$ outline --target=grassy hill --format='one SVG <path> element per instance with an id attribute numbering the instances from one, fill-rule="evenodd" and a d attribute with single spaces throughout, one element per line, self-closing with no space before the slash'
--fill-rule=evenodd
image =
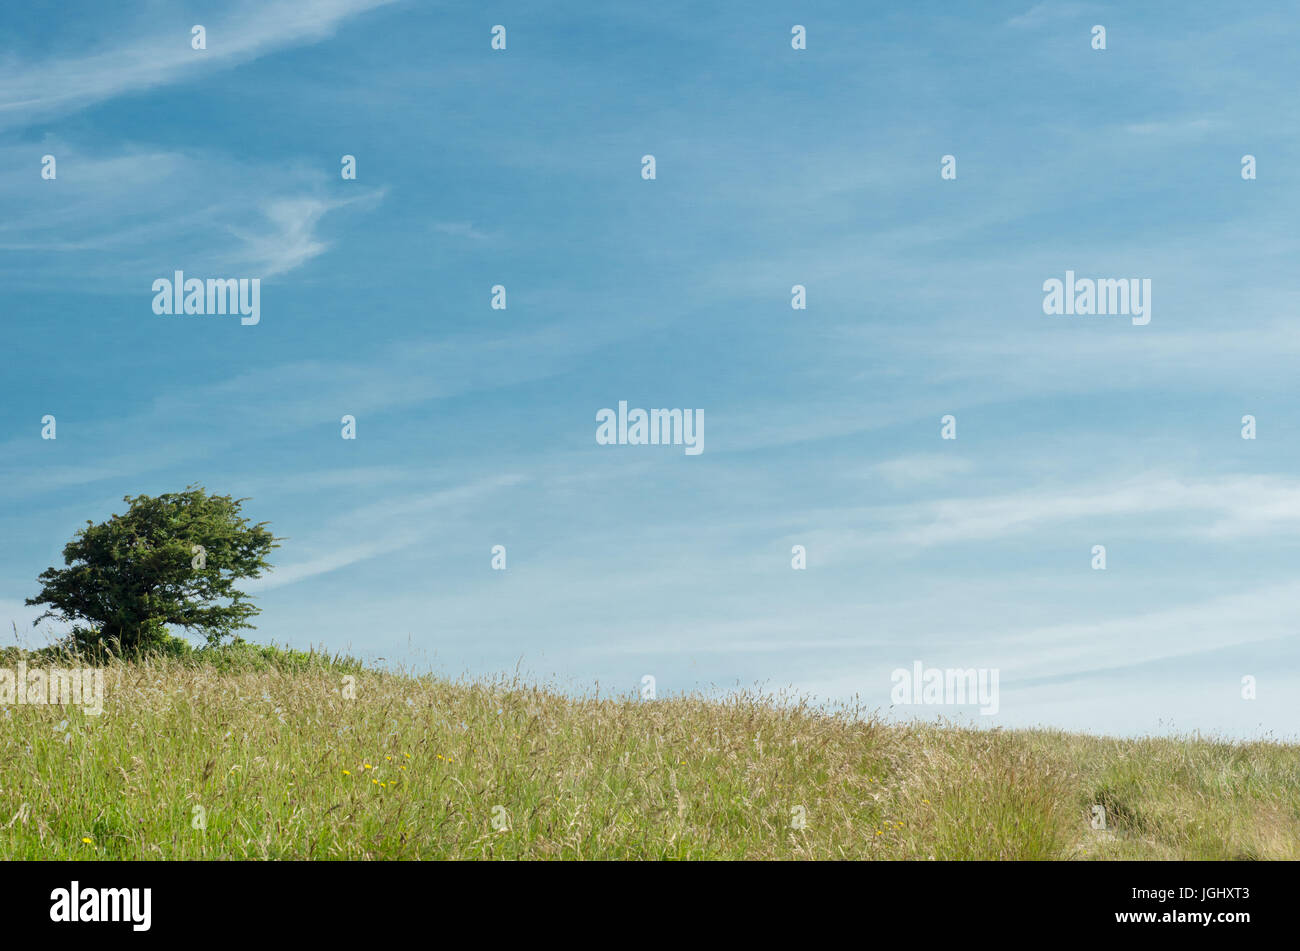
<path id="1" fill-rule="evenodd" d="M 1300 845 L 1300 749 L 1276 743 L 1227 744 L 1202 740 L 1121 740 L 1045 731 L 980 731 L 939 726 L 890 726 L 870 718 L 826 714 L 764 696 L 613 701 L 573 700 L 526 684 L 453 682 L 370 671 L 347 659 L 248 646 L 107 666 L 104 713 L 95 718 L 74 707 L 14 705 L 0 708 L 0 858 L 149 859 L 509 858 L 912 859 L 1299 858 Z M 1092 829 L 1093 806 L 1105 808 L 1106 829 Z M 12 669 L 19 654 L 9 650 L 0 665 Z"/>

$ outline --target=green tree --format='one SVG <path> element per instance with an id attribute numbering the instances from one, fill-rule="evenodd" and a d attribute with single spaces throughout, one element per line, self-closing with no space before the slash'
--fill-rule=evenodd
<path id="1" fill-rule="evenodd" d="M 252 625 L 247 621 L 260 612 L 234 584 L 242 578 L 256 578 L 271 565 L 265 558 L 278 541 L 262 523 L 250 524 L 239 512 L 244 499 L 208 494 L 203 487 L 190 485 L 185 492 L 151 496 L 124 496 L 129 511 L 98 524 L 89 521 L 63 549 L 64 568 L 50 567 L 38 577 L 44 588 L 26 604 L 51 606 L 35 622 L 50 618 L 91 624 L 91 628 L 74 627 L 73 643 L 81 648 L 110 646 L 125 653 L 163 646 L 169 639 L 167 624 L 202 634 L 212 646 Z"/>

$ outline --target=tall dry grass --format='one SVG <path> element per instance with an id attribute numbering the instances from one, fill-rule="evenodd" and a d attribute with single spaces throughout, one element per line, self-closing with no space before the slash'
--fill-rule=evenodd
<path id="1" fill-rule="evenodd" d="M 0 858 L 135 859 L 529 858 L 886 859 L 1300 858 L 1300 758 L 1294 745 L 1166 739 L 1121 740 L 1045 731 L 984 731 L 937 725 L 892 726 L 849 709 L 830 715 L 788 698 L 763 695 L 623 701 L 570 698 L 516 681 L 461 682 L 368 671 L 320 656 L 290 662 L 262 653 L 230 661 L 167 659 L 109 664 L 104 714 L 94 718 L 73 707 L 0 707 Z M 1105 808 L 1106 829 L 1092 829 L 1093 805 Z M 348 699 L 345 676 L 355 677 L 355 699 Z"/>

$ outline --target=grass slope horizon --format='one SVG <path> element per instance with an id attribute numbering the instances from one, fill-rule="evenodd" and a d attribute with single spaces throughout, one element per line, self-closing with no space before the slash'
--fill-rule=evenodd
<path id="1" fill-rule="evenodd" d="M 922 722 L 888 723 L 855 707 L 829 712 L 767 693 L 671 697 L 651 701 L 571 697 L 515 678 L 455 680 L 368 668 L 350 658 L 245 644 L 106 664 L 104 712 L 96 717 L 75 706 L 6 705 L 0 722 L 0 859 L 1027 859 L 1300 859 L 1300 746 L 1271 740 L 1235 742 L 1198 738 L 1110 738 L 1046 729 L 985 729 Z M 0 662 L 51 662 L 51 654 L 10 648 Z"/>

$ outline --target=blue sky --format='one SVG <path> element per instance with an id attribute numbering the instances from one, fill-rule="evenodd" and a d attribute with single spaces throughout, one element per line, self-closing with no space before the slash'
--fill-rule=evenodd
<path id="1" fill-rule="evenodd" d="M 176 491 L 193 482 L 240 497 L 282 537 L 274 573 L 250 585 L 263 611 L 253 639 L 328 646 L 453 674 L 521 670 L 576 691 L 634 692 L 649 673 L 660 692 L 759 685 L 888 708 L 894 668 L 998 668 L 1000 712 L 973 722 L 1126 734 L 1200 730 L 1236 736 L 1300 736 L 1297 357 L 1297 21 L 1286 5 L 981 3 L 656 5 L 615 10 L 584 3 L 450 5 L 372 0 L 267 0 L 233 5 L 160 3 L 0 12 L 0 275 L 5 291 L 5 358 L 0 377 L 0 622 L 39 644 L 59 632 L 22 603 L 77 527 L 123 509 L 122 495 Z M 1067 271 L 1152 280 L 1152 321 L 1043 315 L 1043 283 Z M 173 274 L 262 279 L 260 322 L 153 314 L 151 283 Z M 596 445 L 595 413 L 619 404 L 703 409 L 706 448 Z M 908 707 L 891 715 L 969 718 L 970 708 Z M 791 546 L 807 547 L 808 570 L 791 570 Z M 790 308 L 792 285 L 807 286 L 807 310 Z M 807 27 L 807 50 L 791 49 L 791 25 Z M 192 25 L 206 26 L 207 50 L 190 49 Z M 957 440 L 939 438 L 944 414 L 957 417 Z M 1256 155 L 1258 179 L 1242 180 L 1242 155 Z M 342 155 L 357 157 L 357 180 L 341 179 Z M 957 180 L 940 179 L 944 154 L 957 157 Z M 494 284 L 507 287 L 507 310 L 489 307 Z M 57 179 L 40 178 L 42 155 L 57 157 Z M 342 415 L 357 417 L 357 439 L 340 438 Z M 1107 49 L 1091 49 L 1092 25 L 1106 25 Z M 1240 438 L 1244 414 L 1257 417 L 1258 439 Z M 507 27 L 507 49 L 490 49 L 493 25 Z M 507 546 L 507 571 L 490 569 L 496 544 Z M 57 440 L 41 439 L 43 415 L 57 417 Z M 1107 546 L 1107 570 L 1090 567 L 1095 544 Z M 642 155 L 656 156 L 657 179 L 641 178 Z M 1257 700 L 1240 697 L 1246 675 L 1257 677 Z"/>

